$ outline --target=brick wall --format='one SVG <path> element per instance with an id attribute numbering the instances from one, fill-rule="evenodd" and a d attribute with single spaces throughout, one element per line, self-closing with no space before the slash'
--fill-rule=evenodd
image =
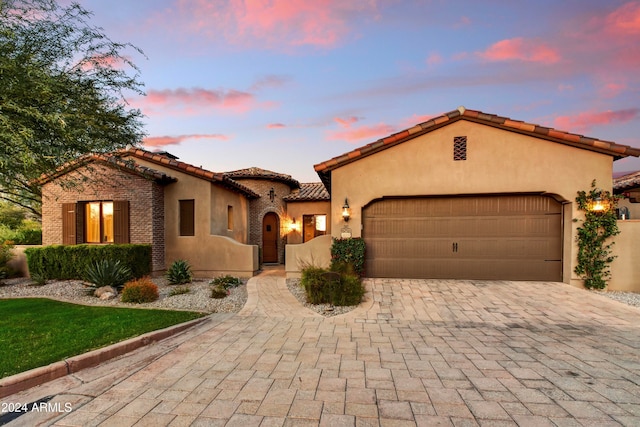
<path id="1" fill-rule="evenodd" d="M 130 173 L 95 163 L 80 168 L 44 185 L 42 189 L 42 228 L 44 245 L 63 244 L 62 217 L 62 203 L 76 203 L 80 201 L 125 200 L 129 201 L 129 237 L 131 243 L 152 244 L 152 271 L 164 270 L 164 192 L 163 187 L 152 181 Z"/>
<path id="2" fill-rule="evenodd" d="M 262 225 L 264 216 L 270 212 L 276 213 L 280 219 L 281 226 L 286 214 L 286 202 L 281 199 L 291 193 L 291 188 L 286 184 L 280 182 L 262 179 L 245 179 L 233 178 L 237 181 L 248 187 L 258 194 L 261 197 L 250 201 L 249 210 L 249 244 L 258 245 L 262 254 Z M 284 263 L 284 250 L 287 239 L 280 228 L 281 238 L 278 244 L 278 255 L 279 263 Z M 275 194 L 274 201 L 272 202 L 269 194 L 272 187 Z"/>

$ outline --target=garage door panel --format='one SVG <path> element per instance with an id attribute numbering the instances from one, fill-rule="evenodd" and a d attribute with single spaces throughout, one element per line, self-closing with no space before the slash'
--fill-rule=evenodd
<path id="1" fill-rule="evenodd" d="M 526 195 L 495 196 L 385 199 L 375 202 L 363 210 L 363 234 L 367 247 L 366 263 L 367 275 L 376 277 L 447 278 L 533 280 L 562 280 L 562 225 L 561 204 L 549 197 Z"/>

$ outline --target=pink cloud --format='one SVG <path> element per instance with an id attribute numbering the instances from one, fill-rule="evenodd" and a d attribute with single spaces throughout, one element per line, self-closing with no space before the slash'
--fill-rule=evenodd
<path id="1" fill-rule="evenodd" d="M 349 128 L 352 124 L 358 122 L 360 119 L 358 117 L 352 116 L 351 117 L 343 118 L 341 118 L 337 117 L 333 119 L 342 127 L 345 128 Z"/>
<path id="2" fill-rule="evenodd" d="M 255 83 L 251 87 L 251 91 L 257 91 L 268 88 L 278 88 L 284 86 L 291 81 L 291 77 L 287 76 L 273 75 L 268 75 L 257 79 Z"/>
<path id="3" fill-rule="evenodd" d="M 226 140 L 230 139 L 226 136 L 221 134 L 193 134 L 191 135 L 168 136 L 150 137 L 144 138 L 143 143 L 145 146 L 149 146 L 158 147 L 170 145 L 178 145 L 187 140 L 200 139 L 215 139 Z"/>
<path id="4" fill-rule="evenodd" d="M 622 110 L 599 112 L 584 112 L 571 116 L 560 116 L 554 119 L 554 127 L 571 132 L 582 132 L 587 131 L 594 126 L 602 125 L 606 125 L 614 123 L 625 123 L 634 119 L 640 115 L 640 108 L 631 108 Z"/>
<path id="5" fill-rule="evenodd" d="M 227 1 L 195 0 L 178 0 L 178 9 L 188 21 L 187 25 L 190 30 L 216 37 L 222 35 L 230 42 L 243 45 L 257 45 L 278 48 L 285 46 L 306 46 L 333 47 L 343 40 L 352 30 L 351 19 L 363 16 L 377 16 L 376 0 L 351 0 L 347 2 L 340 0 L 318 0 L 314 1 L 302 0 L 231 0 Z"/>
<path id="6" fill-rule="evenodd" d="M 430 54 L 426 60 L 426 64 L 430 66 L 442 63 L 443 59 L 442 57 L 439 53 L 435 52 Z"/>
<path id="7" fill-rule="evenodd" d="M 243 113 L 258 106 L 254 95 L 250 93 L 233 89 L 221 89 L 217 90 L 198 88 L 180 88 L 176 89 L 149 90 L 145 97 L 133 99 L 132 103 L 135 107 L 140 108 L 145 114 L 149 115 L 166 113 L 196 115 L 205 113 L 212 109 L 219 109 L 231 111 L 237 113 Z M 267 106 L 264 102 L 261 106 Z"/>
<path id="8" fill-rule="evenodd" d="M 389 125 L 382 123 L 371 126 L 364 126 L 337 132 L 333 132 L 328 135 L 330 140 L 342 140 L 354 143 L 363 140 L 379 139 L 392 134 L 395 130 L 395 128 Z"/>
<path id="9" fill-rule="evenodd" d="M 631 2 L 628 2 L 606 16 L 605 22 L 606 28 L 610 31 L 625 34 L 635 35 L 640 34 L 640 2 L 635 1 Z"/>
<path id="10" fill-rule="evenodd" d="M 560 54 L 554 49 L 542 42 L 518 37 L 519 38 L 506 39 L 495 43 L 483 52 L 478 53 L 483 59 L 490 61 L 510 61 L 515 60 L 529 62 L 536 62 L 548 64 L 557 63 L 560 59 Z"/>
<path id="11" fill-rule="evenodd" d="M 285 124 L 279 123 L 271 123 L 273 124 L 268 124 L 267 127 L 269 129 L 274 129 L 285 128 L 286 126 Z"/>

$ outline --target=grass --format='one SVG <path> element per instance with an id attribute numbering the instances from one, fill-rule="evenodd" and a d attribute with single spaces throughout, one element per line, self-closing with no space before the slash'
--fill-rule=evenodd
<path id="1" fill-rule="evenodd" d="M 204 313 L 178 311 L 100 307 L 79 305 L 42 298 L 0 299 L 0 374 L 1 378 L 55 362 L 155 330 L 202 317 Z"/>

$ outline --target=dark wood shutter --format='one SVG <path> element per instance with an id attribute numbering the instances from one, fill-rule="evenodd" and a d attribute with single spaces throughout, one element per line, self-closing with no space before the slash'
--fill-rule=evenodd
<path id="1" fill-rule="evenodd" d="M 76 215 L 77 205 L 74 203 L 62 203 L 62 244 L 67 245 L 71 245 L 76 244 Z"/>
<path id="2" fill-rule="evenodd" d="M 194 200 L 179 200 L 179 236 L 194 236 L 195 234 L 194 202 Z"/>
<path id="3" fill-rule="evenodd" d="M 129 205 L 129 201 L 113 201 L 114 217 L 114 244 L 121 244 L 130 243 L 130 236 Z"/>

